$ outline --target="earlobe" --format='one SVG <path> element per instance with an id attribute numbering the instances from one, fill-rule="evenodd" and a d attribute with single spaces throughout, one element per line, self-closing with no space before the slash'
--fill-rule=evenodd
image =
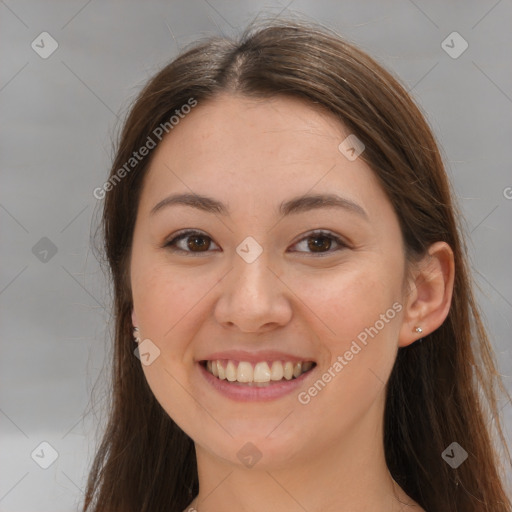
<path id="1" fill-rule="evenodd" d="M 407 346 L 435 331 L 445 320 L 450 310 L 455 272 L 453 252 L 449 245 L 444 242 L 436 242 L 430 246 L 426 255 L 417 265 L 410 291 L 405 300 L 406 305 L 401 330 L 399 336 L 399 347 Z"/>
<path id="2" fill-rule="evenodd" d="M 132 310 L 132 316 L 131 314 L 132 319 L 133 331 L 133 336 L 134 340 L 136 343 L 140 343 L 141 339 L 140 338 L 140 333 L 139 329 L 136 315 L 133 309 Z"/>

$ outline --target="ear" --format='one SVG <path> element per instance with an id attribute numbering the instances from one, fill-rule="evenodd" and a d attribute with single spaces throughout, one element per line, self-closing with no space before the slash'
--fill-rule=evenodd
<path id="1" fill-rule="evenodd" d="M 132 324 L 134 327 L 138 326 L 136 314 L 135 313 L 133 308 L 132 311 Z"/>
<path id="2" fill-rule="evenodd" d="M 453 252 L 450 246 L 444 242 L 436 242 L 429 247 L 427 253 L 417 265 L 409 282 L 409 294 L 404 298 L 405 305 L 402 325 L 399 335 L 399 347 L 405 347 L 433 332 L 444 322 L 450 309 L 452 296 L 455 270 Z M 421 333 L 416 332 L 417 327 L 422 329 Z"/>

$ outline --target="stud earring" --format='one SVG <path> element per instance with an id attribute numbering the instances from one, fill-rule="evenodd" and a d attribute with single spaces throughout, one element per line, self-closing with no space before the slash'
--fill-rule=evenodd
<path id="1" fill-rule="evenodd" d="M 136 343 L 140 343 L 140 338 L 139 329 L 138 327 L 134 327 L 133 332 L 133 336 Z"/>
<path id="2" fill-rule="evenodd" d="M 423 331 L 421 327 L 417 326 L 415 329 L 415 332 L 419 334 L 421 334 Z M 422 343 L 423 339 L 424 338 L 418 338 L 420 339 L 416 340 L 416 343 Z"/>

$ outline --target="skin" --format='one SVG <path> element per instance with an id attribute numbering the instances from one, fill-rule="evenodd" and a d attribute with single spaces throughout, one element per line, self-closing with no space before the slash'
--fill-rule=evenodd
<path id="1" fill-rule="evenodd" d="M 361 157 L 350 162 L 337 148 L 349 133 L 337 119 L 297 99 L 278 97 L 265 101 L 225 94 L 194 108 L 156 148 L 144 185 L 137 213 L 130 268 L 134 306 L 132 318 L 142 340 L 150 339 L 161 351 L 152 364 L 142 367 L 150 387 L 163 408 L 195 442 L 200 486 L 199 497 L 190 505 L 200 512 L 231 510 L 315 511 L 377 511 L 422 510 L 394 483 L 385 464 L 382 435 L 386 384 L 398 350 L 437 329 L 443 322 L 450 308 L 454 271 L 452 250 L 444 242 L 435 243 L 417 266 L 407 267 L 398 218 L 371 170 Z M 200 378 L 196 361 L 215 351 L 235 349 L 284 351 L 314 360 L 318 364 L 299 391 L 307 390 L 350 346 L 360 332 L 373 324 L 396 302 L 403 307 L 306 406 L 298 402 L 296 392 L 269 402 L 236 402 L 220 394 Z M 336 193 L 358 204 L 366 211 L 368 219 L 341 208 L 323 208 L 281 217 L 276 212 L 281 202 L 308 193 Z M 150 210 L 168 195 L 180 192 L 207 195 L 227 205 L 231 215 L 223 216 L 180 205 L 168 206 L 151 216 Z M 208 251 L 174 252 L 162 246 L 186 227 L 203 232 Z M 322 229 L 346 240 L 347 247 L 339 248 L 333 240 L 319 255 L 308 243 L 311 230 Z M 248 263 L 235 252 L 238 245 L 250 235 L 264 250 L 254 262 Z M 257 447 L 262 457 L 251 469 L 243 465 L 236 454 L 248 441 Z M 187 251 L 187 239 L 177 245 Z M 423 335 L 414 331 L 420 325 Z"/>

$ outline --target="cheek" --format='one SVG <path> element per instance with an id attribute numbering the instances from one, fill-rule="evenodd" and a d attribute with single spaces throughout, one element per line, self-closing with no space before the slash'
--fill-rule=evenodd
<path id="1" fill-rule="evenodd" d="M 174 334 L 182 329 L 188 323 L 184 321 L 188 315 L 194 314 L 194 310 L 208 290 L 212 289 L 216 283 L 215 277 L 206 275 L 202 277 L 194 275 L 194 271 L 181 272 L 167 264 L 142 257 L 133 261 L 132 285 L 134 305 L 139 323 L 145 337 L 149 337 L 158 343 L 167 345 L 171 339 L 175 339 Z M 202 309 L 197 307 L 195 314 Z"/>
<path id="2" fill-rule="evenodd" d="M 295 280 L 301 291 L 296 294 L 306 298 L 305 303 L 310 310 L 309 323 L 317 326 L 315 330 L 318 337 L 318 342 L 328 353 L 329 360 L 323 361 L 324 366 L 329 367 L 338 361 L 336 376 L 341 374 L 350 379 L 351 384 L 363 387 L 372 371 L 383 381 L 387 380 L 396 356 L 398 338 L 401 322 L 402 305 L 397 301 L 400 297 L 400 269 L 373 262 L 367 264 L 334 273 L 321 279 L 317 276 L 308 280 Z"/>
<path id="3" fill-rule="evenodd" d="M 385 386 L 395 361 L 402 306 L 394 299 L 401 297 L 393 292 L 393 284 L 380 272 L 367 268 L 337 274 L 329 279 L 312 279 L 302 284 L 301 297 L 307 297 L 307 303 L 315 315 L 308 321 L 315 326 L 319 345 L 326 352 L 326 360 L 322 362 L 322 370 L 308 388 L 304 389 L 298 399 L 305 412 L 301 417 L 304 428 L 316 429 L 314 417 L 322 416 L 324 425 L 330 425 L 333 435 L 350 428 L 364 417 L 369 409 L 373 410 L 377 421 L 381 410 L 371 406 L 377 402 L 382 406 Z M 327 429 L 324 433 L 328 437 Z"/>
<path id="4" fill-rule="evenodd" d="M 317 318 L 316 322 L 321 321 L 334 343 L 354 338 L 366 328 L 372 326 L 391 308 L 393 304 L 400 296 L 399 291 L 398 276 L 395 280 L 394 272 L 369 264 L 327 274 L 322 277 L 314 276 L 309 279 L 297 276 L 295 289 L 300 289 L 299 296 L 305 298 L 304 302 L 311 310 Z M 387 315 L 386 320 L 397 318 L 394 310 Z M 379 321 L 378 330 L 383 330 Z M 385 322 L 387 327 L 392 322 Z"/>
<path id="5" fill-rule="evenodd" d="M 189 426 L 193 418 L 200 417 L 203 412 L 195 400 L 191 401 L 188 382 L 191 358 L 189 341 L 193 339 L 200 322 L 197 318 L 200 307 L 200 301 L 208 289 L 216 283 L 210 278 L 192 280 L 190 275 L 176 270 L 170 270 L 170 266 L 141 255 L 134 255 L 132 262 L 132 289 L 135 310 L 143 338 L 148 339 L 157 346 L 160 352 L 151 364 L 142 366 L 145 377 L 154 395 L 163 408 L 182 429 Z"/>
<path id="6" fill-rule="evenodd" d="M 158 349 L 152 347 L 158 355 L 151 364 L 142 366 L 147 381 L 160 403 L 165 404 L 165 409 L 173 414 L 187 406 L 187 395 L 182 391 L 186 385 L 191 355 L 189 341 L 194 338 L 193 329 L 197 329 L 198 323 L 187 321 L 200 310 L 197 306 L 204 292 L 201 287 L 191 284 L 190 276 L 187 280 L 182 272 L 170 271 L 170 266 L 157 261 L 144 254 L 135 254 L 132 263 L 132 289 L 134 305 L 142 339 L 149 339 Z"/>

